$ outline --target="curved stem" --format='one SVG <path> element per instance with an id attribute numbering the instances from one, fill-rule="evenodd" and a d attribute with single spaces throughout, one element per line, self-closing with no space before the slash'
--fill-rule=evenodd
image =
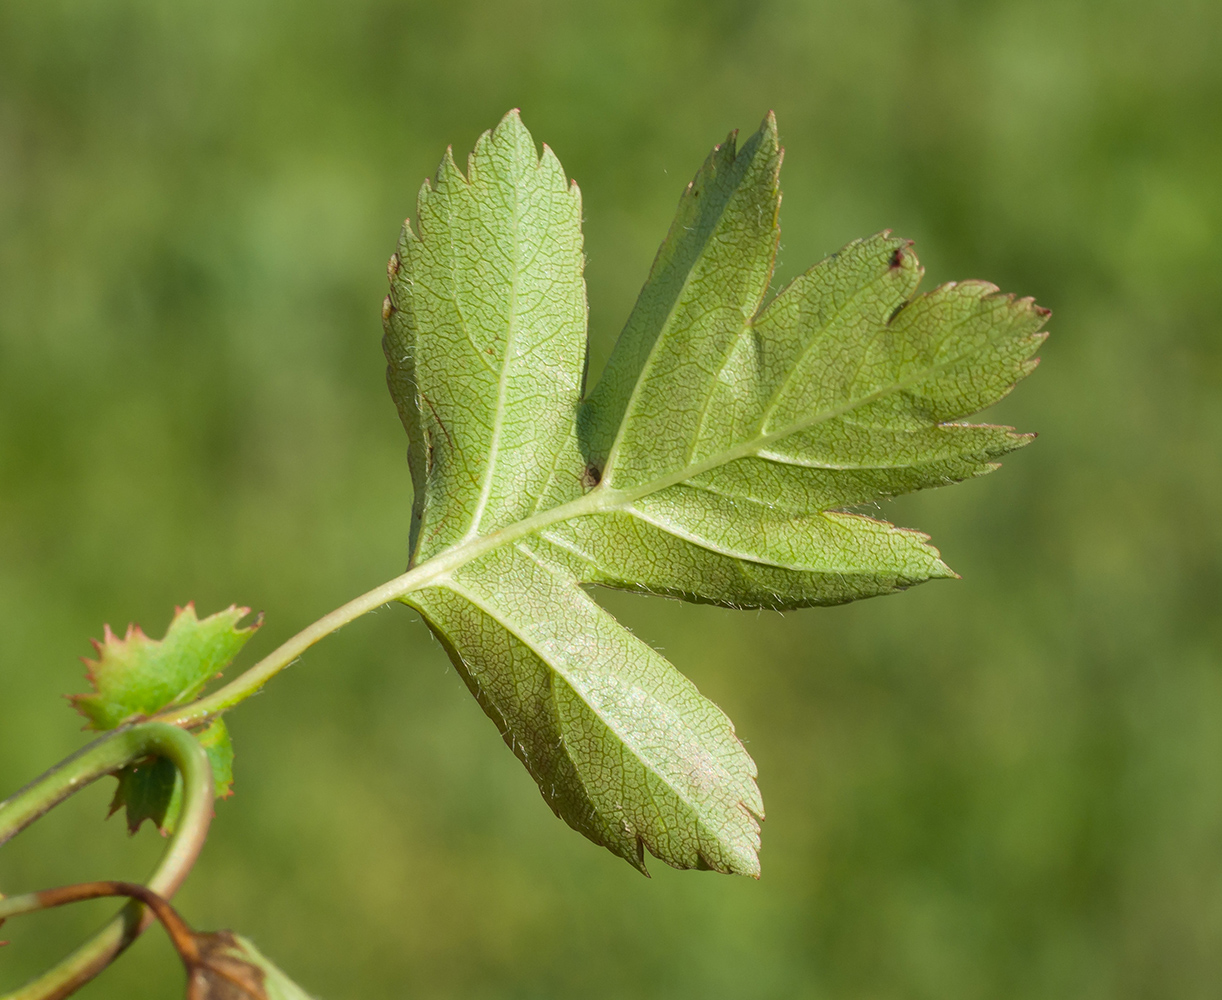
<path id="1" fill-rule="evenodd" d="M 429 582 L 445 570 L 435 568 L 431 562 L 387 582 L 352 600 L 312 623 L 236 678 L 205 697 L 183 706 L 172 707 L 154 716 L 156 720 L 178 726 L 198 726 L 258 693 L 267 682 L 297 659 L 304 652 L 323 638 L 359 617 Z"/>
<path id="2" fill-rule="evenodd" d="M 163 898 L 171 898 L 193 866 L 205 840 L 212 815 L 214 790 L 210 763 L 202 746 L 193 736 L 179 728 L 155 721 L 117 729 L 88 746 L 0 804 L 0 843 L 6 841 L 87 784 L 152 754 L 169 758 L 183 776 L 183 806 L 176 832 L 147 887 Z M 133 902 L 88 942 L 53 969 L 0 1000 L 62 1000 L 100 972 L 137 938 L 154 919 L 141 904 Z"/>

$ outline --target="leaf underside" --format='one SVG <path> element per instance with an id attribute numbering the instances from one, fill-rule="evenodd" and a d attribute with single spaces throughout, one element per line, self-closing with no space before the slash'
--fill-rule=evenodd
<path id="1" fill-rule="evenodd" d="M 406 223 L 391 263 L 384 338 L 390 389 L 408 434 L 413 487 L 412 564 L 453 555 L 491 535 L 504 539 L 402 599 L 420 613 L 557 816 L 644 871 L 644 849 L 671 865 L 757 875 L 761 802 L 755 768 L 726 716 L 658 653 L 628 633 L 581 586 L 598 584 L 741 608 L 791 608 L 842 603 L 953 575 L 925 536 L 851 511 L 855 506 L 988 473 L 1000 456 L 1032 440 L 1010 428 L 958 422 L 1001 398 L 1034 367 L 1048 311 L 982 282 L 952 283 L 918 295 L 922 270 L 909 243 L 885 233 L 847 245 L 766 301 L 778 243 L 780 149 L 772 116 L 739 148 L 733 135 L 715 149 L 684 193 L 673 224 L 599 383 L 585 394 L 586 316 L 579 193 L 546 145 L 541 156 L 515 111 L 477 142 L 464 176 L 449 153 L 419 194 L 415 226 Z"/>

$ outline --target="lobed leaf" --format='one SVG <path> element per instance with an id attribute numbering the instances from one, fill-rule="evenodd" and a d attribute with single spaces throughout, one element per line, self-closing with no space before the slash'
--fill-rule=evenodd
<path id="1" fill-rule="evenodd" d="M 580 589 L 585 583 L 627 588 L 735 607 L 784 608 L 840 603 L 954 575 L 924 535 L 853 512 L 852 507 L 992 472 L 1000 456 L 1032 440 L 1008 428 L 955 422 L 997 401 L 1033 369 L 1047 311 L 983 282 L 964 282 L 917 294 L 922 271 L 910 244 L 885 233 L 854 242 L 767 299 L 778 242 L 780 148 L 772 115 L 740 148 L 734 135 L 714 149 L 680 200 L 676 218 L 596 388 L 584 396 L 585 318 L 579 196 L 547 147 L 541 157 L 515 111 L 478 141 L 464 177 L 448 152 L 433 183 L 421 188 L 415 229 L 407 223 L 390 266 L 391 289 L 383 310 L 389 385 L 407 432 L 414 490 L 411 564 L 439 561 L 427 585 L 401 598 L 421 613 L 477 699 L 554 808 L 572 827 L 644 870 L 644 848 L 672 865 L 758 875 L 758 824 L 764 813 L 751 762 L 727 718 L 664 659 L 621 627 Z"/>
<path id="2" fill-rule="evenodd" d="M 586 318 L 579 192 L 546 145 L 541 158 L 516 112 L 509 113 L 497 129 L 477 141 L 464 178 L 448 150 L 434 182 L 422 186 L 417 203 L 417 231 L 405 224 L 396 254 L 391 258 L 392 290 L 388 303 L 385 345 L 389 383 L 408 435 L 414 488 L 413 559 L 419 562 L 455 543 L 510 524 L 530 514 L 572 430 L 573 414 L 582 389 Z"/>
<path id="3" fill-rule="evenodd" d="M 103 641 L 92 641 L 99 658 L 84 661 L 93 693 L 70 696 L 70 701 L 90 722 L 90 727 L 99 730 L 112 729 L 132 717 L 152 715 L 164 708 L 193 700 L 210 680 L 221 674 L 261 624 L 261 617 L 248 627 L 238 628 L 236 624 L 250 613 L 250 609 L 233 606 L 200 621 L 191 602 L 184 608 L 177 608 L 163 640 L 150 639 L 139 627 L 131 624 L 122 640 L 105 625 Z"/>

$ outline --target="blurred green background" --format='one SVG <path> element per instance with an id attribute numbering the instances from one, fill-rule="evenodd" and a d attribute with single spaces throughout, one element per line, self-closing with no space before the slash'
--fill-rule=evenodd
<path id="1" fill-rule="evenodd" d="M 80 690 L 88 637 L 134 620 L 159 636 L 175 604 L 194 599 L 204 614 L 238 601 L 268 614 L 243 663 L 405 565 L 410 497 L 403 435 L 383 383 L 379 316 L 386 260 L 419 184 L 451 142 L 460 155 L 512 105 L 583 187 L 594 370 L 626 316 L 681 190 L 713 143 L 776 108 L 786 153 L 782 279 L 852 239 L 888 227 L 916 240 L 930 280 L 985 277 L 1055 310 L 1041 371 L 989 416 L 1042 435 L 988 479 L 886 505 L 883 516 L 928 530 L 964 579 L 850 607 L 786 615 L 736 613 L 613 594 L 605 602 L 727 709 L 759 764 L 767 809 L 761 882 L 654 867 L 649 881 L 556 821 L 416 618 L 396 607 L 347 627 L 229 719 L 238 751 L 236 798 L 219 805 L 211 843 L 179 902 L 198 926 L 239 928 L 321 998 L 1193 998 L 1222 991 L 1222 357 L 1218 281 L 1222 207 L 1222 7 L 1205 0 L 1015 0 L 1003 2 L 640 0 L 421 2 L 382 0 L 5 0 L 0 6 L 0 795 L 9 793 L 86 739 L 60 695 Z M 112 782 L 88 790 L 0 852 L 0 888 L 11 893 L 89 877 L 144 876 L 162 841 L 102 820 Z M 0 990 L 44 968 L 108 913 L 101 904 L 9 923 Z M 80 996 L 134 1000 L 181 995 L 181 969 L 155 932 Z"/>

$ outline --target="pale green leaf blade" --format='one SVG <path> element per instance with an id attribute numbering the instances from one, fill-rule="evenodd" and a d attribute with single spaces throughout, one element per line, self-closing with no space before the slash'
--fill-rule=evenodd
<path id="1" fill-rule="evenodd" d="M 875 427 L 915 428 L 959 419 L 999 400 L 1035 367 L 1034 354 L 1047 336 L 1040 330 L 1049 313 L 1029 300 L 999 294 L 996 286 L 983 282 L 951 283 L 902 303 L 885 323 L 847 331 L 841 337 L 812 339 L 774 383 L 764 383 L 757 429 L 766 446 L 829 422 Z M 772 310 L 800 290 L 791 286 L 757 323 L 763 337 L 776 328 Z M 846 432 L 845 455 L 853 455 L 852 430 Z"/>
<path id="2" fill-rule="evenodd" d="M 1032 439 L 1008 428 L 945 423 L 998 400 L 1032 369 L 1046 312 L 977 281 L 948 286 L 912 298 L 922 270 L 908 243 L 883 234 L 851 244 L 795 281 L 744 332 L 719 375 L 719 396 L 702 423 L 686 464 L 630 491 L 628 500 L 603 516 L 556 523 L 542 530 L 543 539 L 563 551 L 560 557 L 580 580 L 740 607 L 791 607 L 837 603 L 899 590 L 928 579 L 953 576 L 923 535 L 837 510 L 992 472 L 997 458 Z M 628 415 L 625 423 L 651 421 Z"/>
<path id="3" fill-rule="evenodd" d="M 725 715 L 655 651 L 630 634 L 567 579 L 522 547 L 502 549 L 454 574 L 449 580 L 404 599 L 423 614 L 478 700 L 535 779 L 549 805 L 574 828 L 643 869 L 642 847 L 676 867 L 706 867 L 721 871 L 758 875 L 758 827 L 763 808 L 754 780 L 755 768 Z"/>
<path id="4" fill-rule="evenodd" d="M 407 227 L 392 266 L 392 290 L 384 311 L 390 385 L 409 435 L 414 487 L 413 563 L 441 560 L 406 601 L 421 611 L 475 695 L 557 812 L 585 835 L 639 865 L 643 845 L 674 865 L 755 872 L 760 806 L 753 768 L 727 720 L 658 655 L 640 645 L 576 586 L 592 582 L 732 606 L 785 608 L 846 602 L 953 575 L 922 533 L 894 527 L 851 509 L 901 494 L 992 472 L 1000 456 L 1032 440 L 1008 428 L 954 422 L 997 401 L 1033 369 L 1047 311 L 976 281 L 916 294 L 923 270 L 908 243 L 884 233 L 851 244 L 799 277 L 765 306 L 778 239 L 780 150 L 772 117 L 739 149 L 732 139 L 714 150 L 685 195 L 636 305 L 593 394 L 573 412 L 583 355 L 579 212 L 558 211 L 550 221 L 516 213 L 540 166 L 526 130 L 509 118 L 477 148 L 466 179 L 448 158 L 420 200 L 419 236 Z M 537 281 L 551 305 L 512 337 L 520 291 Z M 530 363 L 495 345 L 521 336 Z M 519 268 L 523 240 L 538 247 L 528 266 Z M 548 196 L 563 203 L 559 165 Z"/>
<path id="5" fill-rule="evenodd" d="M 586 342 L 580 193 L 546 145 L 541 156 L 516 112 L 509 112 L 496 129 L 479 138 L 464 177 L 448 153 L 434 181 L 420 189 L 415 230 L 407 223 L 391 266 L 391 292 L 384 310 L 389 384 L 409 436 L 415 496 L 413 559 L 418 562 L 457 542 L 501 527 L 531 514 L 545 488 L 561 450 L 572 445 L 574 416 L 583 385 Z M 570 462 L 574 480 L 580 467 L 575 457 Z"/>
<path id="6" fill-rule="evenodd" d="M 797 468 L 850 473 L 841 497 L 827 475 L 816 476 L 824 509 L 849 505 L 980 474 L 1000 455 L 1031 440 L 1006 428 L 963 428 L 945 423 L 996 402 L 1035 366 L 1033 355 L 1046 335 L 1039 331 L 1048 313 L 1029 300 L 1000 295 L 987 283 L 967 282 L 913 297 L 922 270 L 908 243 L 884 234 L 849 245 L 796 280 L 746 326 L 717 371 L 716 395 L 689 445 L 688 457 L 629 491 L 634 498 L 680 482 L 695 481 L 708 488 L 727 492 L 740 473 L 733 463 L 760 459 Z M 802 473 L 790 473 L 780 492 L 792 495 L 802 491 Z M 625 424 L 642 423 L 642 437 L 652 422 L 648 416 L 626 415 Z M 861 495 L 862 472 L 876 484 L 874 495 Z M 886 481 L 888 469 L 900 473 L 894 486 Z M 813 510 L 809 497 L 798 509 Z M 919 470 L 932 464 L 927 478 Z"/>
<path id="7" fill-rule="evenodd" d="M 785 287 L 751 322 L 752 336 L 741 338 L 735 364 L 728 367 L 721 380 L 735 389 L 727 400 L 727 414 L 720 424 L 710 426 L 698 444 L 697 455 L 708 456 L 759 434 L 780 405 L 779 398 L 787 392 L 801 396 L 793 410 L 802 417 L 829 410 L 849 397 L 848 387 L 863 373 L 862 355 L 917 291 L 924 272 L 908 241 L 884 233 L 853 242 L 813 266 Z"/>
<path id="8" fill-rule="evenodd" d="M 779 173 L 781 158 L 774 117 L 770 114 L 756 133 L 737 150 L 734 135 L 714 150 L 683 196 L 669 234 L 659 250 L 644 289 L 580 418 L 584 449 L 607 484 L 623 488 L 639 485 L 690 461 L 692 443 L 720 405 L 719 374 L 763 300 L 770 280 L 779 238 Z"/>
<path id="9" fill-rule="evenodd" d="M 852 513 L 834 512 L 794 515 L 738 500 L 729 505 L 721 498 L 704 496 L 684 488 L 673 488 L 626 512 L 554 524 L 540 533 L 549 558 L 562 563 L 583 582 L 738 608 L 789 609 L 812 606 L 828 606 L 898 591 L 930 579 L 955 576 L 923 534 Z"/>
<path id="10" fill-rule="evenodd" d="M 131 716 L 149 716 L 169 706 L 188 702 L 198 695 L 207 683 L 219 675 L 232 661 L 261 624 L 261 616 L 249 626 L 239 628 L 237 623 L 250 614 L 250 609 L 234 606 L 200 620 L 192 603 L 177 609 L 163 640 L 150 639 L 138 626 L 130 626 L 122 639 L 105 627 L 103 641 L 94 643 L 98 659 L 84 661 L 93 693 L 70 696 L 71 703 L 90 720 L 90 728 L 102 730 L 116 727 Z"/>
<path id="11" fill-rule="evenodd" d="M 796 514 L 858 506 L 928 488 L 948 485 L 995 471 L 998 458 L 1030 442 L 1031 435 L 1018 434 L 1006 426 L 942 424 L 911 430 L 854 427 L 855 449 L 850 455 L 843 450 L 842 427 L 824 425 L 830 433 L 811 432 L 791 437 L 754 457 L 738 459 L 692 477 L 687 484 L 730 498 L 740 498 Z"/>

